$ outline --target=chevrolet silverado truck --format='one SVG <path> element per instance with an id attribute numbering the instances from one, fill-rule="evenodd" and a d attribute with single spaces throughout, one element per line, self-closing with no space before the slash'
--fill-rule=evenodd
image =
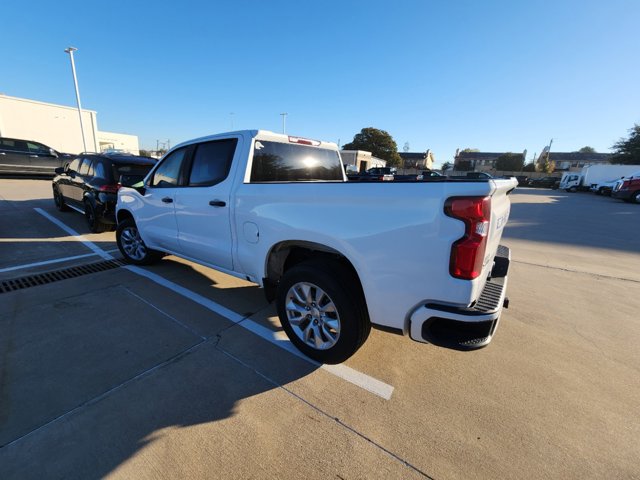
<path id="1" fill-rule="evenodd" d="M 506 292 L 510 252 L 499 242 L 510 211 L 509 193 L 516 187 L 516 179 L 450 179 L 438 176 L 431 181 L 358 183 L 347 182 L 337 144 L 257 130 L 249 130 L 203 137 L 176 146 L 163 157 L 140 184 L 118 190 L 116 242 L 126 261 L 139 265 L 150 264 L 169 253 L 263 286 L 269 301 L 275 301 L 280 322 L 292 343 L 309 357 L 324 363 L 340 363 L 354 354 L 367 339 L 371 326 L 409 336 L 414 340 L 457 349 L 473 349 L 487 345 L 495 333 L 503 307 L 507 305 Z"/>

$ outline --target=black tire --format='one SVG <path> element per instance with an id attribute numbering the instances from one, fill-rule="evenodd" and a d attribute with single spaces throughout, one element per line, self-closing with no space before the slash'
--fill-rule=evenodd
<path id="1" fill-rule="evenodd" d="M 603 188 L 599 188 L 596 192 L 595 191 L 596 195 L 602 195 L 604 194 L 604 190 Z"/>
<path id="2" fill-rule="evenodd" d="M 362 292 L 358 280 L 350 270 L 338 261 L 323 258 L 304 261 L 285 272 L 279 284 L 276 298 L 278 314 L 283 328 L 291 341 L 299 350 L 309 357 L 322 363 L 334 364 L 343 362 L 354 354 L 366 340 L 370 332 L 371 326 Z M 303 287 L 310 287 L 306 296 L 306 306 L 294 299 L 295 291 L 300 292 Z M 300 320 L 296 324 L 291 324 L 289 314 Z M 320 348 L 316 347 L 318 341 L 325 343 Z M 305 332 L 309 332 L 305 341 Z M 337 329 L 331 325 L 337 325 Z"/>
<path id="3" fill-rule="evenodd" d="M 639 204 L 640 204 L 640 190 L 635 192 L 634 192 L 631 197 L 634 203 Z"/>
<path id="4" fill-rule="evenodd" d="M 148 265 L 157 262 L 165 255 L 161 252 L 150 249 L 146 246 L 141 238 L 134 220 L 130 217 L 118 223 L 116 230 L 116 239 L 118 247 L 124 258 L 129 263 L 139 265 Z"/>
<path id="5" fill-rule="evenodd" d="M 66 204 L 62 195 L 57 186 L 53 186 L 53 197 L 55 205 L 58 210 L 62 212 L 70 210 L 68 206 Z"/>
<path id="6" fill-rule="evenodd" d="M 109 225 L 101 221 L 98 215 L 94 206 L 89 200 L 85 200 L 84 205 L 85 217 L 90 230 L 93 233 L 100 233 L 105 231 L 109 229 Z"/>

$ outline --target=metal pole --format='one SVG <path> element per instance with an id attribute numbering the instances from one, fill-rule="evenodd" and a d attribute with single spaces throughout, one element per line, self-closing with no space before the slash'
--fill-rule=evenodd
<path id="1" fill-rule="evenodd" d="M 73 52 L 78 50 L 74 47 L 68 47 L 64 52 L 69 53 L 70 57 L 72 71 L 74 82 L 77 104 L 79 116 L 81 133 L 82 135 L 83 146 L 85 153 L 87 150 L 86 143 L 83 125 L 82 114 L 82 110 L 79 91 L 74 60 Z"/>
<path id="2" fill-rule="evenodd" d="M 280 114 L 282 117 L 282 133 L 285 134 L 286 132 L 286 116 L 289 114 L 285 112 Z"/>

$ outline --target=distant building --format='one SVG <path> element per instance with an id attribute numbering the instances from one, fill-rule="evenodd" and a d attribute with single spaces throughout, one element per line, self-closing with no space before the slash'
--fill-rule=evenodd
<path id="1" fill-rule="evenodd" d="M 85 150 L 82 140 L 79 116 L 77 108 L 8 96 L 0 94 L 0 136 L 14 138 L 37 141 L 62 152 L 71 153 L 79 153 Z M 122 150 L 135 154 L 139 154 L 138 136 L 118 133 L 98 131 L 97 116 L 96 111 L 82 109 L 82 121 L 87 151 L 99 152 L 106 150 Z"/>
<path id="2" fill-rule="evenodd" d="M 598 164 L 608 164 L 611 158 L 611 154 L 601 153 L 562 152 L 555 152 L 551 151 L 549 154 L 549 160 L 555 163 L 555 171 L 579 171 L 583 166 Z M 536 160 L 536 163 L 543 164 L 546 159 L 547 152 L 546 147 Z"/>
<path id="3" fill-rule="evenodd" d="M 467 170 L 474 171 L 488 171 L 495 170 L 495 163 L 498 158 L 508 152 L 487 152 L 461 151 L 457 148 L 454 159 L 454 170 L 458 170 L 463 171 Z M 523 163 L 526 157 L 527 150 L 524 150 L 524 152 L 519 154 L 515 153 L 514 155 L 522 157 Z"/>
<path id="4" fill-rule="evenodd" d="M 432 152 L 429 148 L 426 152 L 399 152 L 400 157 L 401 157 L 404 163 L 399 166 L 406 168 L 427 169 L 431 170 L 433 166 L 435 159 Z"/>
<path id="5" fill-rule="evenodd" d="M 359 150 L 343 150 L 340 152 L 344 166 L 345 165 L 351 165 L 355 167 L 359 173 L 374 167 L 386 167 L 386 161 L 373 156 L 371 152 Z"/>

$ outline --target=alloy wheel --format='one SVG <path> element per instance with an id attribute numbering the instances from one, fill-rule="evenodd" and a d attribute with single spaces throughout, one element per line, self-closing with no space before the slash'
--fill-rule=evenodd
<path id="1" fill-rule="evenodd" d="M 139 261 L 143 260 L 147 254 L 147 249 L 136 227 L 128 227 L 122 230 L 120 237 L 122 248 L 127 255 L 134 260 Z"/>
<path id="2" fill-rule="evenodd" d="M 319 287 L 311 283 L 305 282 L 299 282 L 290 287 L 287 293 L 285 306 L 287 318 L 296 336 L 306 344 L 311 347 L 318 350 L 327 350 L 336 344 L 340 336 L 341 321 L 336 306 L 328 294 Z"/>

